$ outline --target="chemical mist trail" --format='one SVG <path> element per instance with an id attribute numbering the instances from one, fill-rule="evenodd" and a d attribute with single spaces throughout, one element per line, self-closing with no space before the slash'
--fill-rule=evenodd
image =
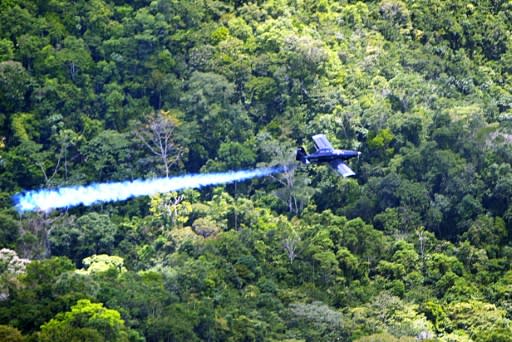
<path id="1" fill-rule="evenodd" d="M 228 183 L 262 177 L 286 171 L 286 165 L 250 170 L 231 171 L 219 173 L 188 175 L 169 178 L 162 178 L 109 183 L 101 183 L 82 186 L 65 187 L 49 190 L 30 191 L 14 195 L 13 200 L 18 212 L 32 211 L 36 210 L 47 211 L 52 209 L 73 207 L 79 205 L 91 205 L 103 202 L 121 201 L 134 197 L 192 188 L 197 188 Z"/>

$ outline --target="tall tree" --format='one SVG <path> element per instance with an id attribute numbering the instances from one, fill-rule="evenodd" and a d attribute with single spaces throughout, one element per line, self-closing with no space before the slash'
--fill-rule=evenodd
<path id="1" fill-rule="evenodd" d="M 145 121 L 141 126 L 134 129 L 134 133 L 142 142 L 147 149 L 161 160 L 166 177 L 168 177 L 171 167 L 180 161 L 184 152 L 184 148 L 175 140 L 176 129 L 179 124 L 179 122 L 170 112 L 160 111 L 152 113 L 146 117 Z"/>

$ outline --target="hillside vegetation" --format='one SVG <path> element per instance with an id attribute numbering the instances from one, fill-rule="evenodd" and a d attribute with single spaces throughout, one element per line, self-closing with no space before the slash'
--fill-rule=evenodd
<path id="1" fill-rule="evenodd" d="M 348 1 L 322 0 L 220 1 L 212 0 L 1 0 L 0 5 L 0 249 L 0 341 L 418 341 L 512 341 L 512 1 L 503 0 L 466 1 L 416 0 Z M 334 146 L 362 151 L 361 159 L 350 162 L 357 177 L 344 180 L 325 166 L 300 167 L 272 177 L 222 186 L 57 211 L 17 214 L 10 197 L 23 190 L 279 165 L 293 161 L 296 145 L 312 149 L 311 135 L 325 133 Z"/>

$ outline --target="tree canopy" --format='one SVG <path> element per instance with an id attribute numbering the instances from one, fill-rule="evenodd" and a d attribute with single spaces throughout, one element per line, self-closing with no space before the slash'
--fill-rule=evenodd
<path id="1" fill-rule="evenodd" d="M 510 1 L 410 0 L 350 1 L 90 0 L 62 1 L 3 0 L 0 4 L 0 339 L 40 341 L 382 341 L 511 341 L 512 232 L 512 5 Z M 189 190 L 51 212 L 16 213 L 10 196 L 23 191 L 85 184 L 282 165 L 293 162 L 297 145 L 312 149 L 311 135 L 325 133 L 334 146 L 362 151 L 361 159 L 350 162 L 357 177 L 343 180 L 323 165 L 293 168 L 271 177 L 198 190 Z"/>

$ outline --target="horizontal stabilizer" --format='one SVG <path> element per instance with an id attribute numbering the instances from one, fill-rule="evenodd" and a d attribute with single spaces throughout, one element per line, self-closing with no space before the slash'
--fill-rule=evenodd
<path id="1" fill-rule="evenodd" d="M 296 160 L 306 164 L 309 164 L 309 162 L 307 159 L 307 154 L 304 148 L 302 147 L 298 147 L 297 149 L 296 156 Z"/>
<path id="2" fill-rule="evenodd" d="M 351 169 L 344 163 L 340 160 L 333 160 L 335 161 L 330 162 L 331 167 L 336 171 L 342 175 L 343 177 L 347 177 L 354 176 L 355 174 L 355 172 Z"/>

